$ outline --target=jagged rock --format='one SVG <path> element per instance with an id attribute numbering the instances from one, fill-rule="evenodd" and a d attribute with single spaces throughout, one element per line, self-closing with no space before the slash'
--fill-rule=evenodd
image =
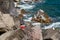
<path id="1" fill-rule="evenodd" d="M 51 23 L 52 22 L 50 17 L 42 10 L 40 9 L 37 13 L 32 19 L 32 21 L 43 23 Z"/>
<path id="2" fill-rule="evenodd" d="M 60 32 L 57 30 L 49 29 L 45 31 L 44 30 L 43 35 L 44 39 L 49 39 L 56 40 L 60 40 Z"/>
<path id="3" fill-rule="evenodd" d="M 0 28 L 5 28 L 6 26 L 7 25 L 3 25 L 5 24 L 0 20 Z"/>
<path id="4" fill-rule="evenodd" d="M 14 31 L 9 31 L 0 36 L 0 40 L 22 40 L 22 39 L 24 36 L 25 35 L 23 31 L 19 29 Z M 3 37 L 4 37 L 4 38 L 3 39 Z"/>
<path id="5" fill-rule="evenodd" d="M 9 13 L 10 11 L 10 9 L 12 9 L 14 5 L 13 1 L 14 2 L 13 0 L 0 0 L 0 11 L 2 11 L 4 13 Z"/>
<path id="6" fill-rule="evenodd" d="M 14 25 L 14 21 L 12 17 L 11 18 L 10 14 L 3 14 L 2 19 L 7 26 L 9 27 L 13 27 Z"/>
<path id="7" fill-rule="evenodd" d="M 0 28 L 13 29 L 11 28 L 15 25 L 14 22 L 12 15 L 11 17 L 10 14 L 6 14 L 0 13 Z"/>
<path id="8" fill-rule="evenodd" d="M 34 40 L 43 40 L 42 33 L 41 26 L 40 28 L 41 24 L 39 23 L 33 23 L 33 26 L 35 27 L 32 27 L 33 31 L 31 35 L 32 35 L 33 39 Z"/>
<path id="9" fill-rule="evenodd" d="M 11 35 L 13 33 L 10 31 L 8 32 L 7 32 L 4 34 L 0 36 L 0 40 L 5 40 L 6 38 L 7 37 Z M 4 38 L 3 39 L 3 37 L 4 37 Z"/>

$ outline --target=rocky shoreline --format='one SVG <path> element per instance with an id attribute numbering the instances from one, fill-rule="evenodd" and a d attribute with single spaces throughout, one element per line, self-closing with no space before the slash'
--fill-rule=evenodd
<path id="1" fill-rule="evenodd" d="M 3 4 L 0 5 L 0 40 L 49 40 L 50 39 L 50 40 L 60 40 L 60 30 L 54 30 L 51 28 L 46 30 L 45 29 L 42 29 L 43 26 L 43 24 L 47 25 L 53 22 L 52 21 L 50 17 L 44 11 L 40 9 L 40 10 L 37 11 L 36 14 L 35 13 L 34 16 L 26 20 L 29 20 L 29 21 L 24 21 L 23 19 L 26 18 L 26 16 L 28 17 L 26 14 L 28 14 L 29 13 L 30 14 L 30 12 L 25 11 L 24 9 L 18 9 L 16 7 L 14 7 L 14 1 L 11 0 L 5 0 L 5 1 L 2 0 L 0 1 L 1 4 L 3 2 Z M 7 1 L 9 3 L 9 5 L 8 4 L 6 4 Z M 35 1 L 35 2 L 39 0 L 32 0 Z M 25 2 L 29 2 L 27 0 Z M 5 7 L 3 8 L 2 5 Z M 16 3 L 17 1 L 15 0 Z M 5 5 L 3 5 L 5 3 Z M 5 5 L 7 5 L 5 6 Z M 6 7 L 6 6 L 8 6 Z M 9 8 L 7 9 L 7 8 Z M 9 6 L 10 5 L 10 6 Z M 12 5 L 13 5 L 13 6 Z M 10 9 L 11 8 L 11 9 Z"/>

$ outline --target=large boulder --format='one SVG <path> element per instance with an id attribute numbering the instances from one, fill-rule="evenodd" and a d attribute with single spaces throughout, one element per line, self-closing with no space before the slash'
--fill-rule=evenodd
<path id="1" fill-rule="evenodd" d="M 12 9 L 14 5 L 13 1 L 14 2 L 13 0 L 0 0 L 0 11 L 2 11 L 4 13 L 9 13 L 10 9 Z"/>
<path id="2" fill-rule="evenodd" d="M 23 39 L 25 34 L 24 33 L 22 30 L 18 29 L 18 30 L 13 31 L 15 30 L 11 31 L 9 31 L 0 36 L 0 40 L 22 40 Z M 4 37 L 4 38 L 3 39 L 3 37 Z"/>
<path id="3" fill-rule="evenodd" d="M 11 28 L 15 25 L 14 22 L 12 15 L 11 17 L 10 14 L 4 14 L 0 13 L 0 28 L 2 28 L 13 29 Z"/>
<path id="4" fill-rule="evenodd" d="M 11 18 L 10 14 L 3 14 L 2 19 L 6 25 L 6 26 L 10 27 L 14 26 L 14 21 L 12 17 Z"/>

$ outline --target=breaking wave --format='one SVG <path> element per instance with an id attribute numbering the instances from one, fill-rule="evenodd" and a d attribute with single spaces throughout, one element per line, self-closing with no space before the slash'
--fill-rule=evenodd
<path id="1" fill-rule="evenodd" d="M 45 26 L 41 29 L 45 29 L 56 28 L 60 28 L 60 17 L 55 17 L 57 18 L 52 18 L 53 22 L 54 23 L 52 23 L 47 26 L 43 25 Z"/>
<path id="2" fill-rule="evenodd" d="M 27 10 L 35 8 L 36 7 L 36 3 L 37 4 L 45 3 L 46 0 L 39 0 L 38 2 L 26 3 L 25 4 L 24 0 L 22 0 L 22 3 L 20 4 L 23 4 L 18 6 L 23 9 L 29 9 Z"/>
<path id="3" fill-rule="evenodd" d="M 54 28 L 58 28 L 56 27 L 60 28 L 60 22 L 56 22 L 54 23 L 53 23 L 47 26 L 45 26 L 41 29 L 47 29 Z"/>
<path id="4" fill-rule="evenodd" d="M 22 9 L 32 9 L 36 6 L 33 5 L 25 4 L 18 6 Z"/>

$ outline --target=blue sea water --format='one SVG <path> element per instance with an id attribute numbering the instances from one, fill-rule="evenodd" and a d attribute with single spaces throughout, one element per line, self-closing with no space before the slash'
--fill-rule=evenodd
<path id="1" fill-rule="evenodd" d="M 36 6 L 32 9 L 28 9 L 28 11 L 32 12 L 36 12 L 40 9 L 44 10 L 46 14 L 47 13 L 52 19 L 53 17 L 53 20 L 58 21 L 60 21 L 60 0 L 43 0 L 43 2 L 39 2 L 32 4 Z M 33 14 L 35 13 L 31 14 L 27 17 L 29 17 L 35 15 Z M 25 6 L 24 5 L 24 7 L 25 7 Z"/>
<path id="2" fill-rule="evenodd" d="M 37 6 L 31 10 L 31 11 L 35 12 L 39 10 L 40 9 L 44 10 L 50 17 L 54 18 L 54 21 L 56 18 L 56 21 L 60 21 L 60 0 L 43 0 L 46 2 L 42 3 L 38 3 L 34 4 Z"/>
<path id="3" fill-rule="evenodd" d="M 36 5 L 35 9 L 34 7 L 32 11 L 34 12 L 39 10 L 40 9 L 44 10 L 53 20 L 54 22 L 50 25 L 52 26 L 45 27 L 47 26 L 43 26 L 47 29 L 50 28 L 57 26 L 55 27 L 60 27 L 60 0 L 43 0 L 46 2 L 42 3 L 38 3 L 34 5 Z M 55 24 L 55 22 L 56 22 L 56 23 Z"/>
<path id="4" fill-rule="evenodd" d="M 45 3 L 37 3 L 35 9 L 34 7 L 33 11 L 36 11 L 40 9 L 44 10 L 46 13 L 52 17 L 59 17 L 60 15 L 60 0 L 45 0 Z"/>
<path id="5" fill-rule="evenodd" d="M 31 9 L 26 9 L 27 11 L 32 12 L 32 13 L 25 15 L 27 16 L 23 19 L 27 19 L 28 21 L 28 18 L 32 17 L 35 13 L 33 12 L 36 12 L 40 9 L 44 10 L 46 14 L 50 16 L 53 21 L 53 23 L 49 26 L 45 27 L 47 26 L 43 26 L 46 28 L 51 28 L 57 26 L 55 27 L 60 27 L 60 0 L 43 0 L 43 2 L 39 2 L 32 4 L 36 6 L 35 7 Z M 24 5 L 24 7 L 25 7 L 25 6 Z"/>

